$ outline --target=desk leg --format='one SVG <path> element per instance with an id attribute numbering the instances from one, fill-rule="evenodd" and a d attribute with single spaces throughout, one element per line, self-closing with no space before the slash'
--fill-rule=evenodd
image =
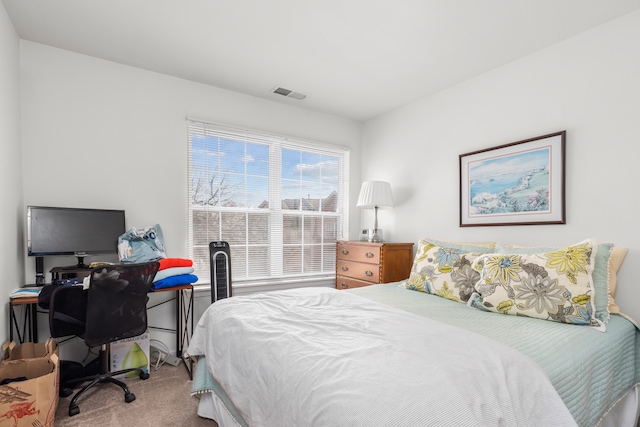
<path id="1" fill-rule="evenodd" d="M 10 301 L 9 306 L 10 304 L 9 314 L 9 318 L 10 336 L 9 341 L 13 343 L 13 333 L 15 317 L 15 313 L 13 305 L 12 305 Z"/>
<path id="2" fill-rule="evenodd" d="M 15 311 L 16 309 L 15 305 L 10 303 L 9 318 L 10 334 L 9 338 L 12 342 L 14 338 L 14 327 L 17 335 L 18 343 L 22 344 L 28 339 L 35 343 L 38 343 L 37 324 L 37 304 L 18 304 L 22 307 L 23 313 L 22 326 L 20 326 L 18 318 Z"/>
<path id="3" fill-rule="evenodd" d="M 26 343 L 27 339 L 31 339 L 32 318 L 31 317 L 31 307 L 30 305 L 26 305 L 24 309 L 24 313 L 22 335 L 24 341 L 20 341 Z"/>
<path id="4" fill-rule="evenodd" d="M 32 342 L 37 343 L 38 343 L 38 338 L 37 317 L 37 306 L 38 305 L 34 304 L 31 307 L 31 312 L 32 324 L 31 331 L 30 333 Z"/>
<path id="5" fill-rule="evenodd" d="M 17 335 L 18 343 L 22 344 L 26 338 L 26 327 L 27 317 L 29 313 L 26 312 L 30 306 L 28 305 L 22 305 L 24 312 L 24 323 L 22 331 L 22 335 L 21 332 L 20 325 L 19 325 L 17 316 L 15 312 L 15 306 L 10 303 L 10 341 L 13 341 L 13 329 L 15 329 Z"/>
<path id="6" fill-rule="evenodd" d="M 190 358 L 185 359 L 183 355 L 190 342 L 190 339 L 193 332 L 194 322 L 193 316 L 194 298 L 193 287 L 191 286 L 187 289 L 170 290 L 175 293 L 175 297 L 147 307 L 148 311 L 162 304 L 170 303 L 174 298 L 176 302 L 175 309 L 175 330 L 149 325 L 149 328 L 154 329 L 162 330 L 170 332 L 175 332 L 176 336 L 176 356 L 184 362 L 191 379 L 193 379 L 193 360 Z M 188 299 L 185 292 L 189 292 Z"/>
<path id="7" fill-rule="evenodd" d="M 182 338 L 182 316 L 183 312 L 182 307 L 182 294 L 181 290 L 177 290 L 176 293 L 176 328 L 176 356 L 181 358 L 183 353 L 181 336 Z"/>
<path id="8" fill-rule="evenodd" d="M 192 332 L 193 332 L 193 304 L 193 289 L 190 290 L 178 290 L 176 297 L 177 306 L 176 309 L 176 316 L 177 320 L 176 327 L 176 340 L 177 356 L 184 361 L 185 366 L 189 373 L 191 379 L 193 379 L 193 362 L 192 358 L 184 359 L 184 352 L 189 344 Z M 187 300 L 185 293 L 190 292 Z"/>

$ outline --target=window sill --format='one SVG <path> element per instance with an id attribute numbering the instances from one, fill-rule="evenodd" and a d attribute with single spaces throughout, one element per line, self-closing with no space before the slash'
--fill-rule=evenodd
<path id="1" fill-rule="evenodd" d="M 234 296 L 249 295 L 254 293 L 298 288 L 313 287 L 326 287 L 335 288 L 335 277 L 324 277 L 322 278 L 285 280 L 274 282 L 242 283 L 234 284 L 232 293 Z M 195 297 L 200 297 L 210 295 L 211 288 L 209 283 L 201 282 L 194 285 L 194 290 L 198 295 Z"/>

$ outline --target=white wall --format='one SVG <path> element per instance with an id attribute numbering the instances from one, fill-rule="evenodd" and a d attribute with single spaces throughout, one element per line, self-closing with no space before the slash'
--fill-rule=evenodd
<path id="1" fill-rule="evenodd" d="M 24 249 L 22 236 L 23 216 L 20 132 L 20 110 L 19 39 L 6 13 L 4 6 L 0 4 L 0 162 L 0 192 L 2 200 L 0 205 L 0 269 L 2 276 L 0 283 L 0 295 L 5 295 L 0 313 L 0 330 L 4 336 L 2 343 L 9 337 L 8 310 L 8 296 L 11 291 L 24 283 L 23 263 L 24 257 Z"/>
<path id="2" fill-rule="evenodd" d="M 21 41 L 22 109 L 24 204 L 124 209 L 128 227 L 142 228 L 157 223 L 162 225 L 169 257 L 179 257 L 187 255 L 187 220 L 186 199 L 187 145 L 186 116 L 352 148 L 351 191 L 357 194 L 360 182 L 359 167 L 361 125 L 357 122 L 303 110 L 292 106 L 264 100 L 25 41 Z M 74 258 L 45 258 L 45 272 L 55 265 L 76 263 Z M 27 258 L 25 269 L 27 279 L 35 276 L 35 261 Z M 151 321 L 159 320 L 171 327 L 172 316 L 161 317 L 150 313 Z M 350 216 L 357 225 L 359 212 L 354 209 Z M 47 334 L 47 326 L 41 324 L 40 333 Z M 162 339 L 173 349 L 172 339 Z"/>
<path id="3" fill-rule="evenodd" d="M 391 182 L 397 205 L 393 211 L 379 211 L 379 221 L 387 240 L 416 242 L 423 236 L 453 240 L 510 242 L 530 245 L 539 244 L 567 245 L 592 236 L 630 249 L 622 268 L 617 299 L 622 310 L 640 320 L 640 308 L 635 304 L 640 296 L 633 268 L 640 262 L 639 192 L 638 163 L 640 152 L 640 12 L 635 12 L 542 51 L 366 123 L 363 132 L 362 179 L 379 179 Z M 504 227 L 459 227 L 459 154 L 551 133 L 567 130 L 566 162 L 566 189 L 567 225 L 508 226 Z M 364 226 L 370 222 L 370 211 L 361 214 Z"/>

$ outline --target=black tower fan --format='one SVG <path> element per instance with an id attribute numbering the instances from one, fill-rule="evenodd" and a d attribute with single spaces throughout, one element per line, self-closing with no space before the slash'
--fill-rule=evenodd
<path id="1" fill-rule="evenodd" d="M 229 244 L 225 241 L 214 241 L 209 243 L 210 261 L 211 289 L 211 302 L 213 303 L 221 299 L 231 297 L 232 293 L 231 262 Z"/>

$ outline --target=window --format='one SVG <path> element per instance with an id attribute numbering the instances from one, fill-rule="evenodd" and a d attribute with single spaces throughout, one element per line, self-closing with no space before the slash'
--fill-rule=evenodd
<path id="1" fill-rule="evenodd" d="M 188 201 L 189 253 L 201 283 L 208 283 L 210 279 L 208 243 L 222 239 L 230 244 L 234 286 L 273 285 L 290 281 L 315 281 L 335 276 L 335 248 L 337 239 L 348 234 L 348 178 L 349 150 L 247 131 L 242 131 L 188 119 Z"/>

